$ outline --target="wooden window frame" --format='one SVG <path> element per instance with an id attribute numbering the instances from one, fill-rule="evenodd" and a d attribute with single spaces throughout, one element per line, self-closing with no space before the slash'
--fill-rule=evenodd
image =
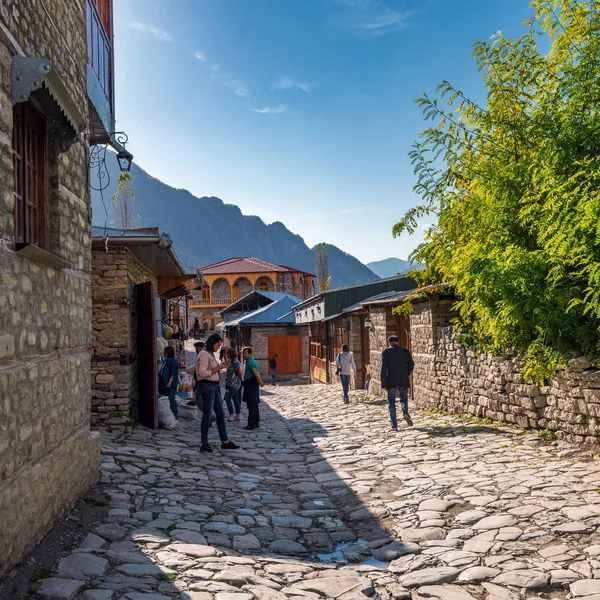
<path id="1" fill-rule="evenodd" d="M 16 103 L 13 109 L 13 126 L 12 149 L 14 181 L 14 236 L 16 244 L 33 244 L 43 249 L 47 249 L 48 242 L 47 227 L 47 123 L 45 117 L 32 101 Z"/>

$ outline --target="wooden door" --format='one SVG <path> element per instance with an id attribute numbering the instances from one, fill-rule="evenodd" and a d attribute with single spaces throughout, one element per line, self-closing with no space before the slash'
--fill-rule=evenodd
<path id="1" fill-rule="evenodd" d="M 410 323 L 409 317 L 401 315 L 396 315 L 396 334 L 399 338 L 400 347 L 401 346 L 410 350 L 411 350 Z"/>
<path id="2" fill-rule="evenodd" d="M 150 282 L 136 285 L 137 305 L 137 367 L 138 389 L 138 420 L 144 425 L 153 429 L 157 427 L 157 372 L 156 339 L 154 329 L 155 312 L 154 307 L 154 285 Z"/>
<path id="3" fill-rule="evenodd" d="M 274 354 L 278 354 L 278 364 L 277 371 L 278 375 L 293 375 L 302 373 L 302 336 L 268 336 L 268 348 L 269 360 Z"/>

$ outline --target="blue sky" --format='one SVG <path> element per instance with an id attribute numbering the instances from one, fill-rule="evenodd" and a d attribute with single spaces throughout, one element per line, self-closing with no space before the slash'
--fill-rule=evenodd
<path id="1" fill-rule="evenodd" d="M 527 0 L 169 0 L 120 0 L 114 3 L 117 130 L 126 130 L 136 162 L 154 176 L 175 187 L 184 188 L 198 196 L 215 195 L 268 222 L 281 221 L 292 231 L 303 236 L 310 246 L 325 240 L 367 262 L 394 256 L 404 259 L 419 242 L 419 235 L 394 240 L 390 233 L 393 223 L 419 200 L 412 190 L 415 180 L 407 153 L 425 122 L 413 100 L 446 78 L 475 98 L 481 98 L 482 88 L 472 57 L 472 43 L 500 31 L 519 36 L 530 13 Z M 194 224 L 189 235 L 201 235 L 202 224 Z"/>

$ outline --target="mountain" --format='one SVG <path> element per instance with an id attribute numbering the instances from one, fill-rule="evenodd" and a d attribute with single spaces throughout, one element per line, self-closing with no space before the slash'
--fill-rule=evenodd
<path id="1" fill-rule="evenodd" d="M 282 222 L 275 222 L 268 225 L 257 216 L 244 215 L 238 206 L 224 203 L 221 199 L 214 197 L 196 197 L 186 190 L 173 188 L 153 177 L 134 163 L 131 168 L 132 188 L 135 194 L 134 213 L 140 217 L 133 227 L 155 227 L 171 235 L 178 257 L 185 266 L 200 267 L 233 257 L 251 256 L 267 261 L 315 273 L 314 250 L 308 247 L 302 237 L 288 230 Z M 357 259 L 333 246 L 328 244 L 331 287 L 344 286 L 376 280 L 380 278 Z M 108 212 L 108 225 L 113 219 L 111 199 L 116 190 L 119 173 L 117 162 L 111 154 L 106 161 L 110 182 L 107 188 L 101 193 L 92 189 L 93 225 L 104 226 L 106 219 L 105 205 Z"/>
<path id="2" fill-rule="evenodd" d="M 368 268 L 382 278 L 391 277 L 398 274 L 402 274 L 412 269 L 418 268 L 418 266 L 413 264 L 409 261 L 396 258 L 388 258 L 383 260 L 371 262 L 366 265 Z"/>

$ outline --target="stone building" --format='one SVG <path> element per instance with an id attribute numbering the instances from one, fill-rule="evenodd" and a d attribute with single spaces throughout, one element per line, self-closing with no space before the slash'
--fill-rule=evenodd
<path id="1" fill-rule="evenodd" d="M 99 441 L 91 434 L 89 409 L 91 316 L 90 272 L 91 268 L 90 236 L 91 212 L 87 167 L 89 145 L 107 141 L 107 132 L 113 130 L 112 33 L 112 9 L 110 0 L 96 0 L 103 6 L 101 14 L 95 0 L 77 1 L 1 0 L 0 7 L 0 392 L 2 412 L 0 419 L 0 575 L 23 557 L 66 510 L 72 501 L 98 477 Z"/>
<path id="2" fill-rule="evenodd" d="M 184 302 L 190 292 L 201 285 L 197 273 L 186 274 L 173 249 L 170 238 L 156 229 L 119 230 L 101 227 L 92 227 L 92 277 L 91 281 L 92 303 L 92 423 L 122 424 L 133 418 L 152 428 L 156 426 L 157 366 L 156 338 L 162 336 L 162 327 L 171 317 L 166 305 L 170 299 L 183 298 Z"/>
<path id="3" fill-rule="evenodd" d="M 457 339 L 455 330 L 451 322 L 456 315 L 452 308 L 457 299 L 449 296 L 418 298 L 412 301 L 413 310 L 409 317 L 393 316 L 392 309 L 402 303 L 410 293 L 406 292 L 382 299 L 366 301 L 362 306 L 368 310 L 368 318 L 371 370 L 371 392 L 381 395 L 380 382 L 381 352 L 387 345 L 387 336 L 394 334 L 399 336 L 401 344 L 411 350 L 415 364 L 412 380 L 411 404 L 420 408 L 433 408 L 448 412 L 465 414 L 533 429 L 548 429 L 557 437 L 574 442 L 597 444 L 600 438 L 600 371 L 583 357 L 571 360 L 565 368 L 556 369 L 548 381 L 541 387 L 525 382 L 521 374 L 524 362 L 514 353 L 497 356 L 464 347 Z"/>
<path id="4" fill-rule="evenodd" d="M 347 344 L 356 364 L 357 372 L 351 383 L 353 388 L 362 388 L 373 369 L 372 361 L 377 360 L 376 351 L 372 351 L 369 311 L 365 306 L 369 301 L 396 295 L 403 290 L 412 290 L 417 286 L 413 280 L 404 276 L 397 276 L 377 281 L 324 291 L 294 306 L 296 324 L 309 325 L 309 345 L 310 377 L 312 382 L 332 383 L 337 381 L 335 362 L 343 344 Z"/>
<path id="5" fill-rule="evenodd" d="M 224 332 L 225 343 L 237 349 L 239 355 L 243 347 L 250 345 L 253 349 L 253 356 L 257 361 L 264 380 L 269 372 L 269 358 L 277 353 L 278 357 L 277 377 L 281 379 L 307 379 L 309 370 L 308 347 L 308 327 L 304 325 L 295 325 L 293 306 L 299 302 L 300 298 L 281 292 L 255 291 L 244 297 L 222 311 L 220 315 L 225 320 L 216 327 Z"/>
<path id="6" fill-rule="evenodd" d="M 207 330 L 214 330 L 221 318 L 218 312 L 255 290 L 281 292 L 287 293 L 303 299 L 313 296 L 315 289 L 315 275 L 281 265 L 277 265 L 251 257 L 229 259 L 199 269 L 205 283 L 199 291 L 193 294 L 194 299 L 190 306 L 190 316 L 193 320 L 197 317 L 202 327 Z"/>

